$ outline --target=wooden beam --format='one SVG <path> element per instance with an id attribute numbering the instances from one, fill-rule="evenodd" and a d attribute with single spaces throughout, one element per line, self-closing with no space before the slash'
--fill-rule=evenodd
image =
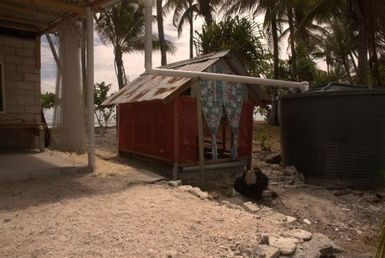
<path id="1" fill-rule="evenodd" d="M 9 24 L 1 23 L 1 20 L 0 23 L 0 27 L 2 27 L 12 29 L 16 29 L 16 30 L 32 32 L 38 33 L 39 30 L 37 28 L 35 29 L 28 27 L 26 27 L 22 25 Z"/>
<path id="2" fill-rule="evenodd" d="M 60 10 L 65 12 L 69 12 L 79 14 L 85 14 L 85 6 L 75 5 L 76 4 L 71 4 L 56 0 L 13 0 L 15 1 L 24 3 L 28 4 L 39 5 L 43 7 L 47 7 L 51 9 Z"/>
<path id="3" fill-rule="evenodd" d="M 25 15 L 31 15 L 31 13 L 32 13 L 44 16 L 53 17 L 61 17 L 56 14 L 48 13 L 43 11 L 35 10 L 37 9 L 32 10 L 30 9 L 12 5 L 10 5 L 7 3 L 0 3 L 0 9 L 3 10 L 9 11 L 11 13 L 19 13 Z"/>
<path id="4" fill-rule="evenodd" d="M 38 32 L 40 36 L 44 34 L 49 32 L 60 24 L 64 22 L 68 19 L 70 18 L 74 18 L 78 16 L 79 15 L 75 14 L 71 13 L 72 14 L 65 15 L 64 17 L 57 19 L 53 22 L 52 22 L 47 26 Z"/>
<path id="5" fill-rule="evenodd" d="M 95 10 L 100 11 L 103 7 L 104 6 L 107 4 L 116 2 L 117 3 L 121 2 L 121 0 L 120 1 L 118 0 L 95 0 L 91 3 L 91 7 Z"/>
<path id="6" fill-rule="evenodd" d="M 7 15 L 0 14 L 0 19 L 7 21 L 15 22 L 16 23 L 21 24 L 30 25 L 38 27 L 43 27 L 49 25 L 46 23 L 29 20 L 24 19 L 16 17 L 12 17 Z"/>

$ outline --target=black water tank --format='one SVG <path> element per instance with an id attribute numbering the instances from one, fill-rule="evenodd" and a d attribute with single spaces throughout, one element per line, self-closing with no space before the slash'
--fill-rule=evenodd
<path id="1" fill-rule="evenodd" d="M 284 165 L 294 165 L 298 171 L 305 175 L 306 182 L 326 185 L 330 184 L 355 188 L 385 188 L 385 89 L 379 89 L 371 90 L 367 88 L 340 84 L 330 84 L 325 87 L 313 89 L 308 92 L 284 96 L 279 100 L 279 114 L 281 126 L 281 141 L 283 161 Z"/>

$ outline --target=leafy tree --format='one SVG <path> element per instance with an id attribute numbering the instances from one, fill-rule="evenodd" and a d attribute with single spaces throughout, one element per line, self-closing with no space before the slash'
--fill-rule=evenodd
<path id="1" fill-rule="evenodd" d="M 108 92 L 110 91 L 111 85 L 112 84 L 107 84 L 103 81 L 104 82 L 97 83 L 95 84 L 94 97 L 95 111 L 95 115 L 100 126 L 101 127 L 107 127 L 110 120 L 114 118 L 114 107 L 108 107 L 102 106 L 102 104 L 108 97 Z"/>
<path id="2" fill-rule="evenodd" d="M 201 33 L 196 32 L 195 45 L 199 54 L 204 54 L 217 51 L 225 50 L 229 50 L 240 59 L 252 75 L 259 75 L 264 74 L 268 65 L 265 50 L 258 36 L 255 33 L 256 26 L 247 19 L 236 16 L 235 18 L 229 17 L 218 23 L 214 23 L 210 26 L 204 25 Z"/>
<path id="3" fill-rule="evenodd" d="M 327 28 L 328 28 L 319 39 L 319 50 L 311 54 L 317 58 L 326 58 L 327 70 L 329 74 L 333 72 L 334 68 L 339 67 L 344 67 L 345 73 L 341 75 L 341 79 L 353 84 L 353 79 L 352 75 L 353 67 L 355 72 L 357 70 L 354 58 L 352 54 L 356 45 L 356 38 L 349 24 L 342 19 L 330 19 L 330 23 Z"/>
<path id="4" fill-rule="evenodd" d="M 303 23 L 307 24 L 313 20 L 331 24 L 337 20 L 342 19 L 348 21 L 349 29 L 345 29 L 346 33 L 353 33 L 357 35 L 355 41 L 357 43 L 352 52 L 351 60 L 357 60 L 356 76 L 354 81 L 359 84 L 385 85 L 385 82 L 381 81 L 379 60 L 384 53 L 385 45 L 384 22 L 385 24 L 385 2 L 381 0 L 338 0 L 334 1 L 324 0 L 316 0 L 314 8 L 308 13 L 306 18 Z"/>
<path id="5" fill-rule="evenodd" d="M 254 17 L 255 17 L 261 14 L 264 14 L 263 28 L 266 32 L 268 36 L 267 38 L 271 44 L 273 49 L 274 78 L 279 80 L 279 34 L 281 30 L 282 22 L 281 18 L 283 15 L 284 8 L 281 0 L 226 0 L 223 8 L 227 14 L 240 13 L 251 12 Z"/>
<path id="6" fill-rule="evenodd" d="M 279 35 L 282 29 L 282 19 L 284 12 L 285 6 L 282 0 L 226 0 L 224 7 L 228 14 L 236 13 L 251 12 L 254 17 L 264 13 L 263 27 L 266 32 L 268 36 L 267 38 L 269 42 L 273 49 L 273 64 L 274 70 L 273 79 L 280 79 L 279 70 L 279 57 L 280 53 L 279 42 Z M 273 110 L 278 110 L 277 105 L 278 105 L 277 98 L 277 90 L 274 90 L 272 98 L 273 106 Z M 273 111 L 269 123 L 276 125 L 278 124 L 278 113 Z"/>
<path id="7" fill-rule="evenodd" d="M 134 51 L 144 51 L 144 29 L 145 25 L 144 10 L 144 6 L 140 0 L 126 0 L 100 13 L 100 14 L 96 19 L 96 29 L 102 41 L 105 45 L 112 45 L 114 49 L 115 61 L 115 71 L 117 76 L 119 89 L 123 88 L 127 84 L 127 80 L 122 59 L 124 53 L 130 53 Z M 159 49 L 160 45 L 157 37 L 153 37 L 154 49 Z M 166 41 L 167 51 L 174 51 L 174 47 L 170 42 Z"/>
<path id="8" fill-rule="evenodd" d="M 53 108 L 55 104 L 55 99 L 56 95 L 53 93 L 51 92 L 47 92 L 41 95 L 41 105 L 43 110 L 47 110 Z"/>
<path id="9" fill-rule="evenodd" d="M 193 23 L 194 19 L 194 15 L 203 17 L 207 25 L 211 25 L 214 21 L 213 14 L 215 10 L 215 7 L 220 5 L 224 0 L 168 0 L 165 6 L 165 10 L 173 9 L 173 24 L 178 30 L 178 37 L 180 37 L 184 26 L 186 22 L 189 24 L 190 30 L 190 44 L 189 42 L 190 50 L 190 58 L 194 57 L 193 56 L 193 49 L 194 27 Z"/>

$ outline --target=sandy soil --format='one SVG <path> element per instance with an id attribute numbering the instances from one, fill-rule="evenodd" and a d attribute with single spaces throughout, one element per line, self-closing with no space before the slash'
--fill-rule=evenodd
<path id="1" fill-rule="evenodd" d="M 70 175 L 16 182 L 0 183 L 0 257 L 174 257 L 205 257 L 234 256 L 235 247 L 253 245 L 257 245 L 261 232 L 280 232 L 284 229 L 276 220 L 276 214 L 269 211 L 263 218 L 242 210 L 232 209 L 213 201 L 202 200 L 176 187 L 171 187 L 160 182 L 161 177 L 151 173 L 139 164 L 115 157 L 113 144 L 114 139 L 113 130 L 97 132 L 97 171 L 92 175 Z M 77 162 L 86 162 L 86 155 L 65 154 Z"/>
<path id="2" fill-rule="evenodd" d="M 333 191 L 319 187 L 300 184 L 288 185 L 281 180 L 281 168 L 265 164 L 261 159 L 255 164 L 264 168 L 268 172 L 272 182 L 270 189 L 278 194 L 277 198 L 266 198 L 258 203 L 272 208 L 263 208 L 256 214 L 252 214 L 242 209 L 232 208 L 221 204 L 223 199 L 239 205 L 248 200 L 237 195 L 215 194 L 216 200 L 202 200 L 176 187 L 171 187 L 161 182 L 159 177 L 140 164 L 117 157 L 114 151 L 114 130 L 110 130 L 97 132 L 97 172 L 92 175 L 73 175 L 0 184 L 0 257 L 177 257 L 233 257 L 241 247 L 256 246 L 262 232 L 277 236 L 292 228 L 302 228 L 310 231 L 324 233 L 346 249 L 346 253 L 338 257 L 369 257 L 374 254 L 377 241 L 377 236 L 385 209 L 384 202 L 370 203 L 364 199 L 374 193 L 351 193 L 337 197 Z M 279 146 L 276 129 L 269 130 L 272 151 L 276 151 Z M 67 154 L 76 162 L 86 162 L 86 156 Z M 297 217 L 298 221 L 289 225 L 285 223 L 286 215 Z M 303 223 L 305 218 L 311 221 L 311 226 Z M 260 145 L 256 139 L 256 151 Z"/>
<path id="3" fill-rule="evenodd" d="M 126 176 L 117 175 L 113 176 L 67 176 L 3 184 L 0 188 L 0 257 L 7 257 L 165 257 L 169 255 L 176 257 L 208 257 L 233 256 L 234 246 L 249 245 L 257 245 L 261 232 L 282 232 L 282 226 L 276 222 L 276 214 L 269 212 L 262 218 L 241 210 L 231 209 L 216 202 L 200 199 L 180 189 L 153 181 L 141 182 L 128 180 Z"/>

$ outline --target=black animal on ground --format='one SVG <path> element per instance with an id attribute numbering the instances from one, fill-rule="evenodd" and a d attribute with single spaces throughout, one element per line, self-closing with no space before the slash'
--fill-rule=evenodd
<path id="1" fill-rule="evenodd" d="M 249 170 L 242 173 L 242 175 L 238 176 L 235 181 L 234 185 L 234 189 L 242 195 L 253 199 L 257 199 L 261 197 L 263 192 L 263 191 L 267 189 L 268 185 L 269 178 L 258 168 L 254 168 L 253 170 Z"/>

